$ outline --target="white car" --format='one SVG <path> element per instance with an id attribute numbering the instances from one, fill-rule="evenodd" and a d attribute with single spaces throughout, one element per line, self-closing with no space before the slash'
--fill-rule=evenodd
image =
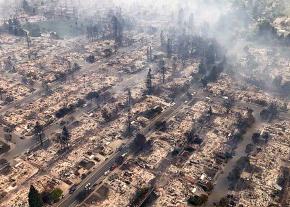
<path id="1" fill-rule="evenodd" d="M 90 190 L 91 184 L 92 183 L 87 183 L 84 188 L 86 190 Z"/>

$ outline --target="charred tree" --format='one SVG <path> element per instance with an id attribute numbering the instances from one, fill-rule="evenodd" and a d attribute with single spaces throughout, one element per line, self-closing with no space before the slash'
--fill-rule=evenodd
<path id="1" fill-rule="evenodd" d="M 66 126 L 64 126 L 62 130 L 62 132 L 60 136 L 59 137 L 60 141 L 59 139 L 62 149 L 64 149 L 68 148 L 70 139 L 70 134 Z"/>
<path id="2" fill-rule="evenodd" d="M 161 48 L 164 48 L 166 44 L 164 33 L 165 32 L 161 31 L 160 36 L 160 42 Z"/>
<path id="3" fill-rule="evenodd" d="M 167 53 L 167 57 L 170 58 L 171 58 L 173 50 L 172 40 L 169 38 L 168 37 L 167 44 L 167 49 L 166 47 Z"/>
<path id="4" fill-rule="evenodd" d="M 35 126 L 34 127 L 34 132 L 35 136 L 39 139 L 41 146 L 43 146 L 43 140 L 44 136 L 43 125 L 42 127 L 38 121 L 37 121 Z"/>
<path id="5" fill-rule="evenodd" d="M 159 61 L 159 68 L 162 75 L 162 82 L 164 85 L 165 81 L 165 75 L 166 73 L 165 62 L 163 59 Z"/>
<path id="6" fill-rule="evenodd" d="M 152 61 L 152 48 L 150 45 L 147 49 L 147 61 L 150 62 Z"/>
<path id="7" fill-rule="evenodd" d="M 119 46 L 122 46 L 123 38 L 123 25 L 121 21 L 120 22 L 120 18 L 118 19 L 115 15 L 112 17 L 112 21 L 113 37 L 115 41 L 115 44 Z"/>
<path id="8" fill-rule="evenodd" d="M 132 96 L 131 91 L 132 90 L 128 89 L 128 109 L 127 124 L 127 135 L 130 135 L 128 136 L 132 135 L 132 124 L 131 126 L 132 118 L 132 114 L 131 110 L 132 104 Z"/>
<path id="9" fill-rule="evenodd" d="M 153 91 L 152 76 L 151 72 L 152 72 L 150 68 L 147 75 L 146 84 L 146 90 L 147 88 L 146 94 L 148 95 L 152 95 Z"/>
<path id="10" fill-rule="evenodd" d="M 172 76 L 175 77 L 177 73 L 177 58 L 175 57 L 173 57 L 172 68 Z"/>
<path id="11" fill-rule="evenodd" d="M 26 33 L 26 39 L 28 50 L 31 46 L 31 40 L 27 32 Z"/>
<path id="12" fill-rule="evenodd" d="M 45 82 L 42 82 L 42 87 L 44 91 L 44 93 L 47 97 L 47 95 L 51 95 L 52 93 L 52 91 L 47 82 L 43 81 Z"/>

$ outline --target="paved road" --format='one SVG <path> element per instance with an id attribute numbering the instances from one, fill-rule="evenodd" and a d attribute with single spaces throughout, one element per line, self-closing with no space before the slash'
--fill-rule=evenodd
<path id="1" fill-rule="evenodd" d="M 215 184 L 214 189 L 209 196 L 209 198 L 205 206 L 214 206 L 214 203 L 218 203 L 221 198 L 227 195 L 228 191 L 229 193 L 230 181 L 228 180 L 228 176 L 232 171 L 235 167 L 238 160 L 242 157 L 246 156 L 247 154 L 245 151 L 247 145 L 252 143 L 252 135 L 259 130 L 262 124 L 262 120 L 260 118 L 259 114 L 262 109 L 263 108 L 254 107 L 250 107 L 254 110 L 253 115 L 254 116 L 256 121 L 255 122 L 251 127 L 247 128 L 247 130 L 242 139 L 238 144 L 236 149 L 234 150 L 235 154 L 232 159 L 229 160 L 222 168 L 222 173 L 218 175 L 217 180 L 215 180 Z"/>
<path id="2" fill-rule="evenodd" d="M 43 90 L 37 90 L 35 91 L 30 95 L 20 100 L 14 102 L 4 107 L 0 110 L 1 115 L 2 114 L 9 110 L 13 108 L 16 108 L 16 106 L 26 103 L 30 102 L 35 99 L 33 98 L 37 98 L 41 95 L 42 91 Z"/>
<path id="3" fill-rule="evenodd" d="M 38 140 L 31 137 L 26 137 L 22 140 L 16 135 L 14 141 L 15 140 L 16 144 L 10 151 L 4 154 L 0 155 L 0 158 L 4 158 L 8 161 L 12 162 L 15 157 L 17 157 L 27 151 L 38 147 L 40 144 Z M 119 82 L 114 86 L 107 91 L 117 94 L 123 93 L 126 88 L 135 85 L 140 82 L 140 78 L 141 76 L 144 80 L 148 71 L 143 70 L 138 73 L 130 75 L 124 75 L 123 80 Z M 44 92 L 43 88 L 35 91 L 30 95 L 18 101 L 12 103 L 6 106 L 0 110 L 0 115 L 10 110 L 15 108 L 20 105 L 26 104 L 38 99 Z M 120 55 L 129 54 L 136 50 L 136 48 L 140 48 L 140 45 L 133 45 L 126 48 L 121 48 L 117 53 L 113 55 L 110 59 L 120 56 Z M 50 139 L 52 134 L 53 134 L 60 129 L 58 121 L 45 128 L 45 132 L 46 136 Z M 85 72 L 91 71 L 95 71 L 97 67 L 101 66 L 96 66 L 98 63 L 94 64 L 87 64 L 79 71 L 77 71 L 77 74 L 81 74 Z M 88 106 L 80 110 L 79 109 L 73 113 L 67 116 L 72 116 L 76 117 L 81 116 L 83 112 L 87 112 L 94 108 Z M 61 85 L 59 82 L 55 82 L 51 87 L 52 91 Z M 101 58 L 101 60 L 107 61 L 107 58 Z"/>
<path id="4" fill-rule="evenodd" d="M 79 203 L 76 200 L 78 194 L 84 190 L 84 186 L 88 183 L 89 183 L 93 184 L 98 182 L 102 177 L 106 171 L 107 171 L 114 165 L 117 158 L 124 153 L 129 151 L 128 146 L 130 145 L 131 141 L 129 141 L 124 149 L 120 152 L 118 152 L 114 154 L 105 162 L 99 167 L 86 179 L 81 183 L 79 188 L 71 195 L 66 196 L 58 206 L 59 207 L 75 206 Z M 140 132 L 145 135 L 147 137 L 152 133 L 154 132 L 156 122 L 166 120 L 173 116 L 177 114 L 180 109 L 188 99 L 185 95 L 180 96 L 177 100 L 175 105 L 170 107 L 166 110 L 159 116 L 152 120 L 150 124 L 145 128 Z M 200 97 L 204 97 L 209 96 L 211 95 L 207 92 L 204 92 L 194 95 L 199 98 Z M 216 97 L 212 97 L 212 101 L 216 103 L 222 103 L 224 99 Z M 239 102 L 235 105 L 253 107 L 257 107 L 257 106 L 253 104 L 243 103 L 239 103 Z M 198 99 L 193 100 L 197 102 Z"/>
<path id="5" fill-rule="evenodd" d="M 107 171 L 113 166 L 117 157 L 121 155 L 121 154 L 129 151 L 128 146 L 130 145 L 131 141 L 129 141 L 126 146 L 126 148 L 122 150 L 122 151 L 111 156 L 112 157 L 108 160 L 101 166 L 94 171 L 88 178 L 84 180 L 78 189 L 75 193 L 64 198 L 64 200 L 57 206 L 60 207 L 75 206 L 79 203 L 76 200 L 77 196 L 80 192 L 84 190 L 84 186 L 88 183 L 92 184 L 97 183 L 104 174 Z M 175 105 L 170 107 L 166 110 L 159 116 L 152 120 L 150 124 L 140 132 L 146 136 L 146 137 L 150 136 L 150 134 L 154 132 L 156 122 L 160 121 L 164 121 L 177 114 L 181 107 L 187 102 L 188 98 L 184 95 L 177 100 Z M 198 101 L 198 99 L 203 98 L 211 95 L 207 92 L 202 92 L 200 93 L 195 95 L 196 98 L 192 101 Z M 235 104 L 241 106 L 246 107 L 244 106 L 251 107 L 258 107 L 254 104 L 242 103 L 237 102 L 239 103 Z M 212 101 L 216 103 L 222 103 L 224 99 L 216 97 L 212 97 Z"/>
<path id="6" fill-rule="evenodd" d="M 120 152 L 116 153 L 108 160 L 101 166 L 94 171 L 87 179 L 85 179 L 75 193 L 64 198 L 64 199 L 58 206 L 60 207 L 75 206 L 79 203 L 76 200 L 77 195 L 84 190 L 84 186 L 88 183 L 92 184 L 96 183 L 103 177 L 105 172 L 109 170 L 114 164 L 116 160 L 116 158 L 122 154 L 123 153 L 128 152 L 128 146 L 131 142 L 127 143 L 127 147 Z M 141 133 L 148 137 L 150 134 L 154 132 L 154 127 L 157 121 L 161 121 L 166 120 L 178 111 L 178 110 L 183 104 L 186 99 L 183 99 L 184 97 L 177 101 L 176 105 L 163 112 L 160 116 L 153 120 L 152 121 Z M 258 108 L 262 109 L 264 107 L 258 106 L 255 104 L 239 102 L 235 105 L 252 108 Z M 212 100 L 217 103 L 222 103 L 224 99 L 216 97 L 213 97 Z M 206 92 L 202 95 L 198 94 L 203 97 L 207 96 L 210 96 L 210 94 Z M 289 117 L 289 113 L 285 113 L 285 117 Z"/>
<path id="7" fill-rule="evenodd" d="M 124 153 L 128 151 L 128 148 L 124 148 L 123 150 L 114 154 L 107 160 L 96 170 L 83 180 L 74 193 L 65 197 L 57 206 L 61 207 L 65 207 L 74 206 L 77 204 L 77 197 L 79 194 L 80 193 L 85 190 L 85 188 L 86 184 L 90 183 L 93 184 L 97 182 L 103 175 L 104 177 L 105 172 L 110 170 L 111 166 L 113 166 L 115 163 L 117 158 L 123 154 Z"/>
<path id="8" fill-rule="evenodd" d="M 98 182 L 102 177 L 106 171 L 107 171 L 114 165 L 117 158 L 124 153 L 128 153 L 129 151 L 129 147 L 132 141 L 133 140 L 129 140 L 123 150 L 112 155 L 108 160 L 104 162 L 104 164 L 98 167 L 87 179 L 83 180 L 78 189 L 72 194 L 65 197 L 57 206 L 60 207 L 76 206 L 78 204 L 77 199 L 78 194 L 84 190 L 84 186 L 89 183 L 93 184 L 98 183 Z M 165 110 L 162 114 L 153 119 L 147 127 L 140 131 L 140 133 L 145 135 L 145 137 L 149 137 L 155 130 L 155 124 L 158 122 L 167 120 L 178 113 L 180 110 L 186 103 L 189 104 L 187 95 L 183 94 L 176 100 L 175 105 L 174 105 Z M 200 94 L 199 94 L 196 96 L 204 96 Z M 197 99 L 192 100 L 197 102 Z"/>

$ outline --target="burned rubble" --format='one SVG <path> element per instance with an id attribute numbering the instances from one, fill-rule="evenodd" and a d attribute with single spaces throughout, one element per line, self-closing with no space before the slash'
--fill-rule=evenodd
<path id="1" fill-rule="evenodd" d="M 74 0 L 47 1 L 21 0 L 6 2 L 0 0 L 0 188 L 0 207 L 79 206 L 129 207 L 146 206 L 227 206 L 250 207 L 290 206 L 289 187 L 289 154 L 289 106 L 289 18 L 290 4 L 280 0 L 254 1 L 169 0 L 145 1 L 138 0 L 78 1 Z"/>

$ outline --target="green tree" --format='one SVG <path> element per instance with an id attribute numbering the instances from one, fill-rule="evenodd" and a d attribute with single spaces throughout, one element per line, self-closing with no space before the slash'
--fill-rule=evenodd
<path id="1" fill-rule="evenodd" d="M 199 196 L 196 195 L 192 196 L 190 196 L 189 200 L 188 198 L 188 203 L 191 205 L 196 206 L 200 206 L 207 202 L 208 198 L 208 196 L 204 194 L 203 194 Z"/>
<path id="2" fill-rule="evenodd" d="M 52 200 L 54 201 L 52 202 L 58 202 L 61 197 L 63 193 L 63 191 L 61 189 L 57 188 L 53 190 L 50 195 Z"/>
<path id="3" fill-rule="evenodd" d="M 36 188 L 32 185 L 31 184 L 28 196 L 29 207 L 41 207 L 43 206 L 43 202 L 41 197 L 39 193 Z"/>

